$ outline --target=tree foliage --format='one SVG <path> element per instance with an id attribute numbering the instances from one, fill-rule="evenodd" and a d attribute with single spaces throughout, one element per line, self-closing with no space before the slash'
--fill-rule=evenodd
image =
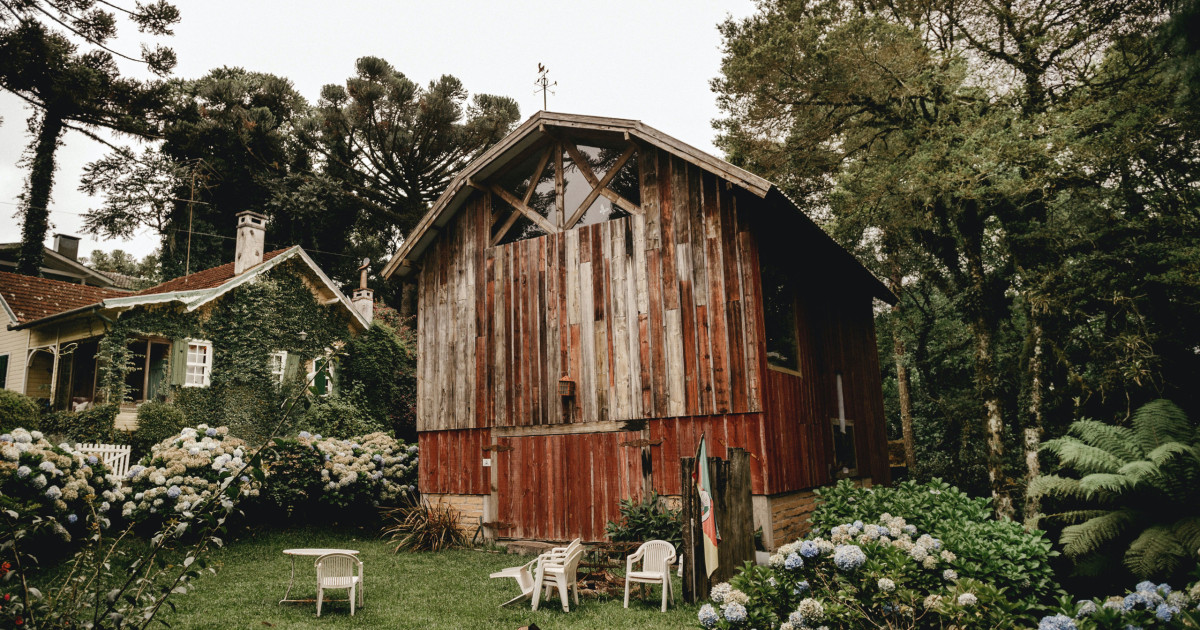
<path id="1" fill-rule="evenodd" d="M 1081 573 L 1095 575 L 1112 572 L 1118 558 L 1138 579 L 1170 579 L 1195 566 L 1195 557 L 1200 541 L 1200 433 L 1177 405 L 1161 399 L 1144 405 L 1135 412 L 1130 426 L 1117 426 L 1091 420 L 1075 421 L 1066 436 L 1046 441 L 1041 449 L 1056 456 L 1058 472 L 1037 478 L 1028 488 L 1031 495 L 1053 499 L 1054 510 L 1046 515 L 1049 522 L 1063 525 L 1060 542 Z"/>

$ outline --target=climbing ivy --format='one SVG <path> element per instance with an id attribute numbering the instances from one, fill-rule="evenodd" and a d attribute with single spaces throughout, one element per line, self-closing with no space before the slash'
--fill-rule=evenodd
<path id="1" fill-rule="evenodd" d="M 101 388 L 109 400 L 126 400 L 129 392 L 125 380 L 134 366 L 135 354 L 128 347 L 140 335 L 154 335 L 176 340 L 188 338 L 209 340 L 214 345 L 210 388 L 171 388 L 168 397 L 175 399 L 190 421 L 243 426 L 241 437 L 253 438 L 257 428 L 269 425 L 279 409 L 277 402 L 304 385 L 303 369 L 292 369 L 282 387 L 269 374 L 268 361 L 272 352 L 287 351 L 293 365 L 324 354 L 327 348 L 342 347 L 349 339 L 350 315 L 335 305 L 321 305 L 303 279 L 305 264 L 291 259 L 196 311 L 188 312 L 182 305 L 171 303 L 139 306 L 122 313 L 99 344 L 97 352 Z"/>

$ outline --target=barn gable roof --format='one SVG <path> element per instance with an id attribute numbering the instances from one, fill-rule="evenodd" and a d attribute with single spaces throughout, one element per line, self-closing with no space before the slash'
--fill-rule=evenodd
<path id="1" fill-rule="evenodd" d="M 807 229 L 802 230 L 817 238 L 822 238 L 845 260 L 839 261 L 857 269 L 870 286 L 872 295 L 893 304 L 897 298 L 851 254 L 837 244 L 771 182 L 659 131 L 637 120 L 590 116 L 539 111 L 504 138 L 477 157 L 452 179 L 447 188 L 408 236 L 399 250 L 382 270 L 383 278 L 389 278 L 393 275 L 406 276 L 414 270 L 414 265 L 473 192 L 472 182 L 484 180 L 501 170 L 510 162 L 561 130 L 566 133 L 595 133 L 622 134 L 628 139 L 635 139 L 667 152 L 714 174 L 777 206 L 782 206 L 794 211 Z"/>

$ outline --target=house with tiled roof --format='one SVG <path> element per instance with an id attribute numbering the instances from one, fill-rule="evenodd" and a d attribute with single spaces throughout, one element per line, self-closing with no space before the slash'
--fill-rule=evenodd
<path id="1" fill-rule="evenodd" d="M 141 402 L 169 396 L 174 387 L 208 387 L 226 365 L 245 364 L 247 346 L 262 351 L 262 376 L 280 379 L 321 370 L 316 379 L 321 387 L 332 386 L 331 364 L 326 357 L 334 340 L 359 333 L 371 325 L 373 293 L 363 285 L 349 299 L 299 245 L 264 253 L 265 216 L 250 212 L 239 213 L 235 261 L 133 292 L 85 285 L 0 271 L 0 387 L 23 393 L 54 409 L 76 410 L 107 401 L 108 391 L 102 385 L 107 358 L 101 340 L 121 335 L 118 345 L 128 348 L 118 428 L 130 428 Z M 265 301 L 260 295 L 273 295 L 275 302 Z M 289 313 L 262 312 L 263 307 Z M 241 319 L 231 324 L 231 312 Z"/>

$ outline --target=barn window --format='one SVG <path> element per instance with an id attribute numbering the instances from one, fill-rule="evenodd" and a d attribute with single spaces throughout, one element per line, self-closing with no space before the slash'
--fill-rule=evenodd
<path id="1" fill-rule="evenodd" d="M 843 376 L 839 371 L 835 377 L 837 409 L 837 416 L 832 419 L 831 425 L 833 437 L 835 477 L 847 477 L 857 475 L 857 467 L 854 428 L 853 420 L 846 417 L 845 397 L 843 385 Z"/>
<path id="2" fill-rule="evenodd" d="M 640 177 L 637 165 L 636 144 L 623 141 L 608 143 L 598 140 L 593 144 L 578 144 L 574 142 L 553 142 L 541 148 L 529 149 L 486 182 L 472 182 L 473 186 L 492 194 L 491 245 L 500 245 L 623 217 L 640 210 Z"/>
<path id="3" fill-rule="evenodd" d="M 763 312 L 766 336 L 766 346 L 768 362 L 771 366 L 789 371 L 799 371 L 799 359 L 795 294 L 793 284 L 781 267 L 764 259 L 761 265 Z"/>

